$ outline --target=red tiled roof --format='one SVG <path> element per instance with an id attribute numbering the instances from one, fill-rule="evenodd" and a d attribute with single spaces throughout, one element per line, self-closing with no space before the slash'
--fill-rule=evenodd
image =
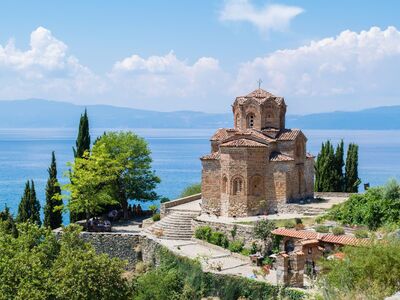
<path id="1" fill-rule="evenodd" d="M 207 155 L 202 156 L 200 159 L 203 160 L 216 160 L 220 158 L 220 153 L 218 152 L 213 152 Z"/>
<path id="2" fill-rule="evenodd" d="M 241 139 L 231 140 L 233 141 L 224 142 L 222 145 L 221 143 L 221 147 L 267 147 L 265 144 L 255 141 L 248 139 L 242 138 Z"/>
<path id="3" fill-rule="evenodd" d="M 291 157 L 287 155 L 283 154 L 279 152 L 272 152 L 269 158 L 269 160 L 274 162 L 289 161 L 293 161 L 295 160 Z"/>
<path id="4" fill-rule="evenodd" d="M 221 128 L 217 130 L 211 138 L 211 141 L 216 141 L 223 140 L 234 134 L 234 133 L 238 131 L 239 130 L 233 129 Z"/>
<path id="5" fill-rule="evenodd" d="M 269 100 L 273 100 L 278 105 L 280 105 L 284 104 L 284 100 L 282 97 L 278 97 L 269 92 L 262 89 L 257 89 L 245 96 L 241 96 L 236 98 L 236 101 L 240 104 L 242 104 L 247 101 L 251 99 L 253 99 L 259 102 L 260 104 L 265 102 Z"/>
<path id="6" fill-rule="evenodd" d="M 295 140 L 297 137 L 301 132 L 301 130 L 297 129 L 285 129 L 281 131 L 281 132 L 278 136 L 277 140 L 284 141 L 288 141 Z"/>
<path id="7" fill-rule="evenodd" d="M 299 230 L 291 229 L 279 228 L 272 231 L 273 234 L 278 235 L 301 239 L 317 240 L 328 243 L 342 245 L 356 246 L 361 245 L 367 245 L 370 241 L 367 239 L 359 239 L 352 236 L 346 235 L 321 234 L 313 231 L 307 230 Z"/>

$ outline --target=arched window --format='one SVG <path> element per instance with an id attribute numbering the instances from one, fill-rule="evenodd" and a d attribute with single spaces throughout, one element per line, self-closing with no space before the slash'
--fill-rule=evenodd
<path id="1" fill-rule="evenodd" d="M 228 181 L 225 175 L 222 180 L 222 187 L 221 192 L 224 193 L 228 193 Z"/>
<path id="2" fill-rule="evenodd" d="M 233 195 L 240 195 L 242 193 L 243 189 L 243 182 L 241 178 L 235 178 L 232 182 L 232 191 Z"/>
<path id="3" fill-rule="evenodd" d="M 292 239 L 290 239 L 286 241 L 285 244 L 285 252 L 288 253 L 293 252 L 295 247 L 294 242 Z"/>
<path id="4" fill-rule="evenodd" d="M 255 121 L 255 117 L 254 114 L 251 113 L 247 115 L 247 127 L 249 128 L 253 128 L 254 126 Z"/>

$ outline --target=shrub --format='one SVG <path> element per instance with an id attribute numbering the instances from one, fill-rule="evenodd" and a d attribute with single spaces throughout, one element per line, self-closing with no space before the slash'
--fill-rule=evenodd
<path id="1" fill-rule="evenodd" d="M 329 231 L 329 227 L 323 225 L 319 225 L 315 227 L 315 230 L 320 233 L 328 233 Z"/>
<path id="2" fill-rule="evenodd" d="M 251 249 L 245 248 L 243 248 L 240 253 L 245 256 L 249 256 L 251 253 Z"/>
<path id="3" fill-rule="evenodd" d="M 237 225 L 235 224 L 230 232 L 233 240 L 235 239 L 237 232 Z"/>
<path id="4" fill-rule="evenodd" d="M 154 214 L 156 213 L 158 209 L 157 205 L 153 205 L 155 204 L 149 206 L 149 210 L 152 211 L 153 215 Z"/>
<path id="5" fill-rule="evenodd" d="M 345 232 L 343 228 L 339 226 L 332 228 L 332 233 L 335 235 L 343 235 Z"/>
<path id="6" fill-rule="evenodd" d="M 256 222 L 253 230 L 254 234 L 255 237 L 260 239 L 265 240 L 271 237 L 271 231 L 273 231 L 276 227 L 275 223 L 271 221 L 267 220 L 260 220 Z"/>
<path id="7" fill-rule="evenodd" d="M 160 214 L 159 213 L 155 213 L 154 215 L 153 213 L 152 220 L 155 222 L 160 220 Z"/>
<path id="8" fill-rule="evenodd" d="M 196 183 L 188 186 L 184 189 L 180 195 L 181 198 L 186 197 L 197 194 L 201 193 L 201 185 L 200 183 Z"/>
<path id="9" fill-rule="evenodd" d="M 369 232 L 367 230 L 359 229 L 357 230 L 355 230 L 354 234 L 356 238 L 368 238 L 369 236 Z"/>
<path id="10" fill-rule="evenodd" d="M 167 197 L 163 197 L 160 199 L 160 203 L 165 203 L 170 201 L 171 200 Z"/>
<path id="11" fill-rule="evenodd" d="M 259 250 L 259 249 L 258 245 L 254 242 L 253 241 L 250 251 L 250 253 L 253 254 L 257 253 Z"/>
<path id="12" fill-rule="evenodd" d="M 284 224 L 284 227 L 288 229 L 290 228 L 294 228 L 296 224 L 293 220 L 286 220 Z"/>
<path id="13" fill-rule="evenodd" d="M 295 218 L 295 221 L 296 225 L 299 224 L 303 224 L 302 219 L 300 218 Z"/>
<path id="14" fill-rule="evenodd" d="M 229 247 L 228 247 L 231 252 L 235 252 L 237 253 L 242 251 L 244 246 L 244 242 L 240 240 L 234 240 L 236 241 L 232 241 L 229 245 Z"/>
<path id="15" fill-rule="evenodd" d="M 209 241 L 211 237 L 212 231 L 211 227 L 207 226 L 201 226 L 197 228 L 196 227 L 195 233 L 195 237 L 198 239 Z"/>
<path id="16" fill-rule="evenodd" d="M 210 243 L 226 248 L 228 247 L 229 243 L 229 242 L 226 236 L 221 232 L 212 232 L 210 238 Z"/>

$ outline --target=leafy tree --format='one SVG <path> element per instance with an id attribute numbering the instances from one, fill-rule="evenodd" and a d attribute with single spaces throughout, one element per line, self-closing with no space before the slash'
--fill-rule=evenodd
<path id="1" fill-rule="evenodd" d="M 271 239 L 272 236 L 271 232 L 276 228 L 276 224 L 274 222 L 264 219 L 266 220 L 260 220 L 255 223 L 253 231 L 255 237 L 264 241 L 263 249 L 266 251 L 266 247 L 267 241 Z"/>
<path id="2" fill-rule="evenodd" d="M 44 210 L 44 226 L 49 227 L 53 229 L 60 227 L 62 223 L 62 213 L 60 209 L 56 209 L 57 207 L 62 206 L 61 194 L 61 190 L 60 185 L 57 178 L 57 171 L 56 160 L 54 151 L 53 150 L 51 164 L 48 170 L 49 177 L 47 182 L 46 189 L 46 202 Z"/>
<path id="3" fill-rule="evenodd" d="M 201 183 L 196 183 L 188 186 L 181 192 L 180 197 L 186 197 L 197 194 L 201 193 Z"/>
<path id="4" fill-rule="evenodd" d="M 6 205 L 3 211 L 0 211 L 0 221 L 4 227 L 3 230 L 4 230 L 8 233 L 12 234 L 13 237 L 17 237 L 18 236 L 18 232 L 14 219 L 7 206 Z"/>
<path id="5" fill-rule="evenodd" d="M 154 190 L 160 180 L 155 174 L 151 167 L 152 160 L 150 155 L 151 153 L 145 140 L 130 132 L 109 132 L 102 135 L 95 143 L 92 150 L 92 155 L 98 155 L 99 152 L 105 152 L 115 164 L 118 169 L 115 180 L 114 185 L 116 187 L 115 196 L 122 208 L 124 213 L 124 218 L 128 218 L 128 200 L 136 200 L 143 201 L 154 200 L 159 197 Z"/>
<path id="6" fill-rule="evenodd" d="M 67 208 L 74 214 L 84 214 L 88 223 L 90 217 L 94 216 L 101 211 L 104 206 L 117 203 L 115 196 L 116 192 L 114 183 L 115 183 L 121 171 L 121 169 L 109 155 L 106 151 L 104 145 L 99 145 L 95 154 L 89 156 L 87 151 L 82 158 L 76 158 L 74 164 L 69 164 L 72 170 L 69 172 L 70 182 L 62 187 L 70 192 L 66 197 L 68 200 Z"/>
<path id="7" fill-rule="evenodd" d="M 361 182 L 359 178 L 358 177 L 358 145 L 354 144 L 350 144 L 348 148 L 345 170 L 345 191 L 348 192 L 354 192 L 354 193 L 358 192 L 358 187 Z"/>
<path id="8" fill-rule="evenodd" d="M 397 239 L 388 239 L 381 241 L 374 241 L 367 247 L 345 247 L 343 251 L 346 257 L 342 260 L 322 260 L 321 264 L 323 268 L 321 275 L 319 284 L 324 294 L 324 299 L 382 299 L 395 293 L 400 289 L 400 284 L 399 280 L 400 276 L 400 241 Z"/>
<path id="9" fill-rule="evenodd" d="M 14 237 L 0 225 L 0 299 L 31 299 L 35 300 L 50 299 L 125 299 L 129 298 L 129 288 L 126 280 L 122 276 L 124 263 L 118 260 L 109 258 L 105 255 L 97 255 L 92 246 L 82 241 L 79 237 L 78 226 L 68 226 L 60 240 L 47 228 L 30 223 L 19 223 L 18 227 L 19 233 L 18 237 Z"/>
<path id="10" fill-rule="evenodd" d="M 26 182 L 24 193 L 22 197 L 19 205 L 17 218 L 17 222 L 24 222 L 28 221 L 41 225 L 40 214 L 40 204 L 37 198 L 33 180 Z"/>
<path id="11" fill-rule="evenodd" d="M 90 152 L 90 142 L 91 140 L 89 130 L 89 121 L 87 113 L 87 112 L 86 108 L 84 114 L 81 114 L 78 132 L 78 134 L 76 142 L 76 147 L 77 148 L 73 147 L 74 157 L 77 158 L 81 158 L 83 157 L 85 152 Z M 70 212 L 70 222 L 72 223 L 85 218 L 86 216 L 82 213 L 80 213 Z"/>
<path id="12" fill-rule="evenodd" d="M 89 121 L 87 113 L 87 112 L 86 108 L 85 111 L 83 115 L 82 114 L 80 118 L 79 129 L 78 134 L 76 142 L 76 149 L 74 146 L 73 150 L 74 154 L 74 157 L 78 158 L 82 158 L 84 154 L 86 151 L 90 151 L 90 140 L 89 125 Z"/>

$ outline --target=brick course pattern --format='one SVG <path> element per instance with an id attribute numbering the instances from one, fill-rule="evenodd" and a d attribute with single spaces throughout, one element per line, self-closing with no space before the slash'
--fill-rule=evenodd
<path id="1" fill-rule="evenodd" d="M 245 96 L 237 97 L 232 107 L 234 119 L 234 129 L 220 128 L 211 138 L 211 153 L 202 157 L 202 208 L 203 212 L 221 216 L 240 217 L 274 213 L 278 211 L 279 204 L 294 202 L 299 200 L 313 197 L 314 175 L 314 157 L 306 152 L 307 139 L 300 129 L 285 129 L 285 123 L 286 105 L 284 99 L 273 95 L 265 90 L 258 89 Z"/>

